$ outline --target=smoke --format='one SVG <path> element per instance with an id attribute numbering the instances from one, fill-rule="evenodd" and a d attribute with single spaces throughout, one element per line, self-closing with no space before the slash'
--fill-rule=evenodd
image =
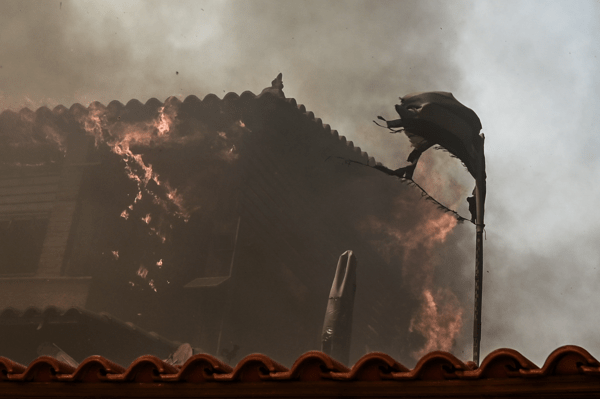
<path id="1" fill-rule="evenodd" d="M 560 345 L 577 344 L 598 356 L 600 343 L 590 332 L 599 330 L 597 319 L 588 316 L 596 312 L 594 299 L 597 294 L 599 257 L 597 247 L 599 221 L 596 203 L 600 193 L 595 182 L 600 173 L 597 154 L 598 142 L 598 125 L 596 117 L 600 108 L 597 92 L 600 85 L 598 59 L 600 55 L 599 3 L 595 1 L 569 2 L 491 2 L 474 2 L 474 17 L 464 27 L 457 55 L 462 59 L 464 73 L 470 77 L 464 84 L 465 102 L 478 112 L 484 126 L 488 175 L 487 220 L 485 249 L 482 350 L 484 354 L 502 346 L 518 349 L 537 364 L 542 364 L 550 352 Z"/>
<path id="2" fill-rule="evenodd" d="M 414 91 L 442 90 L 451 92 L 471 107 L 460 95 L 465 80 L 454 54 L 458 45 L 466 6 L 440 1 L 352 1 L 342 2 L 299 1 L 282 3 L 271 1 L 173 2 L 139 1 L 117 3 L 57 0 L 40 3 L 5 1 L 0 6 L 0 32 L 1 66 L 0 109 L 64 105 L 99 102 L 157 99 L 214 93 L 222 97 L 226 92 L 250 90 L 258 94 L 280 71 L 284 74 L 286 96 L 295 98 L 341 133 L 391 168 L 403 165 L 409 152 L 407 139 L 375 127 L 371 121 L 378 115 L 392 117 L 398 97 Z M 399 228 L 380 237 L 390 247 L 413 239 L 403 264 L 409 282 L 403 289 L 412 290 L 423 304 L 412 325 L 419 332 L 435 324 L 431 317 L 453 315 L 441 323 L 456 334 L 462 312 L 456 302 L 469 307 L 469 294 L 463 289 L 468 273 L 463 271 L 466 227 L 455 228 L 451 218 L 437 214 L 422 230 L 406 230 L 408 215 L 395 215 Z M 124 219 L 130 218 L 140 196 L 154 196 L 165 202 L 185 218 L 189 213 L 176 186 L 155 173 L 153 166 L 130 150 L 133 144 L 164 143 L 177 116 L 161 112 L 152 126 L 134 126 L 138 135 L 116 122 L 109 123 L 110 136 L 102 135 L 108 121 L 88 119 L 87 129 L 99 145 L 105 145 L 126 164 L 127 175 L 138 191 L 120 212 Z M 422 157 L 414 177 L 436 198 L 466 214 L 465 198 L 470 192 L 472 183 L 458 162 L 441 153 L 426 154 Z M 454 273 L 442 272 L 447 281 L 435 276 L 445 259 L 438 255 L 446 241 L 460 246 L 453 249 Z M 451 349 L 448 343 L 427 336 L 426 349 Z M 157 254 L 140 266 L 140 278 L 148 279 L 148 271 L 161 255 Z M 108 252 L 123 262 L 128 261 L 124 248 L 113 248 Z M 152 215 L 142 223 L 160 230 L 165 228 Z M 223 147 L 223 160 L 236 158 L 233 146 Z M 148 216 L 143 207 L 135 212 L 138 221 Z M 226 143 L 229 131 L 220 136 Z"/>

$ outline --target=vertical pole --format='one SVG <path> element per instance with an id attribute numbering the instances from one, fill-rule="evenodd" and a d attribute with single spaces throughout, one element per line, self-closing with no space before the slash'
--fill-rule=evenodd
<path id="1" fill-rule="evenodd" d="M 480 353 L 481 331 L 482 303 L 483 262 L 483 231 L 485 226 L 484 221 L 484 205 L 486 193 L 485 170 L 485 164 L 483 146 L 484 138 L 482 134 L 482 143 L 480 157 L 480 163 L 476 180 L 475 194 L 476 206 L 476 256 L 475 279 L 474 312 L 473 347 L 473 362 L 479 367 Z"/>
<path id="2" fill-rule="evenodd" d="M 479 363 L 480 352 L 481 330 L 482 298 L 483 263 L 483 224 L 476 223 L 476 257 L 475 280 L 474 312 L 473 348 L 473 361 L 478 367 Z"/>

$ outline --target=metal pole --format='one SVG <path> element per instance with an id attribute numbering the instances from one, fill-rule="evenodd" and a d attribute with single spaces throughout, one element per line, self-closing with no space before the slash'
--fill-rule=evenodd
<path id="1" fill-rule="evenodd" d="M 483 264 L 483 233 L 485 225 L 484 222 L 484 205 L 486 193 L 485 172 L 485 162 L 483 152 L 483 143 L 482 143 L 480 164 L 476 181 L 475 193 L 476 207 L 476 256 L 475 279 L 474 312 L 473 347 L 473 362 L 479 367 L 480 353 L 481 331 L 482 303 Z"/>
<path id="2" fill-rule="evenodd" d="M 476 227 L 476 257 L 475 280 L 474 314 L 473 346 L 473 362 L 477 365 L 479 365 L 480 350 L 481 332 L 482 297 L 483 262 L 483 224 L 478 223 Z"/>

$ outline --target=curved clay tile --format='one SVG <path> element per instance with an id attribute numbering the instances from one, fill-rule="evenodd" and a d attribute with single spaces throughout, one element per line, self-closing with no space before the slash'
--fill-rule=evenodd
<path id="1" fill-rule="evenodd" d="M 71 318 L 79 317 L 83 314 L 82 309 L 76 307 L 72 307 L 63 312 L 62 316 L 65 317 L 73 317 Z"/>
<path id="2" fill-rule="evenodd" d="M 88 107 L 89 110 L 96 110 L 105 111 L 108 107 L 98 101 L 94 101 L 90 103 Z M 114 100 L 109 103 L 109 106 L 115 102 L 119 103 L 118 102 L 117 100 Z"/>
<path id="3" fill-rule="evenodd" d="M 116 375 L 107 375 L 107 380 L 116 380 L 140 383 L 148 383 L 161 381 L 161 375 L 166 374 L 176 374 L 179 369 L 154 356 L 146 355 L 138 358 L 130 365 L 124 373 Z"/>
<path id="4" fill-rule="evenodd" d="M 62 105 L 58 105 L 52 109 L 53 114 L 58 115 L 63 115 L 68 112 L 68 110 L 65 106 L 61 104 Z"/>
<path id="5" fill-rule="evenodd" d="M 304 354 L 297 359 L 289 371 L 277 373 L 272 376 L 274 380 L 316 381 L 333 379 L 332 374 L 346 374 L 349 370 L 346 366 L 322 352 L 318 351 L 311 351 Z"/>
<path id="6" fill-rule="evenodd" d="M 115 108 L 120 109 L 125 107 L 125 105 L 121 102 L 118 100 L 111 100 L 106 107 L 107 108 Z"/>
<path id="7" fill-rule="evenodd" d="M 494 351 L 487 355 L 478 369 L 470 373 L 465 373 L 465 378 L 473 377 L 474 378 L 503 378 L 516 377 L 520 376 L 524 373 L 539 370 L 539 367 L 532 362 L 517 351 L 512 349 L 501 348 Z"/>
<path id="8" fill-rule="evenodd" d="M 29 108 L 27 107 L 20 109 L 18 113 L 21 117 L 22 118 L 31 119 L 31 121 L 34 117 L 35 113 Z"/>
<path id="9" fill-rule="evenodd" d="M 240 96 L 240 100 L 245 101 L 252 100 L 256 98 L 257 97 L 253 92 L 249 91 L 244 91 Z"/>
<path id="10" fill-rule="evenodd" d="M 69 365 L 49 356 L 41 356 L 31 362 L 27 368 L 19 377 L 19 381 L 40 382 L 45 382 L 58 381 L 60 375 L 67 375 L 71 374 L 76 370 L 75 367 Z"/>
<path id="11" fill-rule="evenodd" d="M 295 99 L 293 98 L 288 98 L 290 99 L 286 99 L 286 102 L 290 103 L 293 107 L 297 107 L 297 103 Z"/>
<path id="12" fill-rule="evenodd" d="M 201 101 L 197 96 L 193 95 L 189 95 L 184 99 L 183 103 L 186 104 L 194 104 L 201 103 Z"/>
<path id="13" fill-rule="evenodd" d="M 469 368 L 464 363 L 448 352 L 438 351 L 434 351 L 423 356 L 412 371 L 408 372 L 402 372 L 392 373 L 394 380 L 412 380 L 417 379 L 421 380 L 434 381 L 460 378 L 457 372 L 463 372 Z"/>
<path id="14" fill-rule="evenodd" d="M 89 114 L 88 113 L 88 109 L 81 104 L 79 103 L 74 103 L 69 109 L 69 114 L 77 118 L 78 117 Z"/>
<path id="15" fill-rule="evenodd" d="M 144 105 L 145 105 L 145 107 L 153 109 L 157 109 L 164 105 L 163 104 L 159 99 L 153 97 L 153 98 L 148 99 Z"/>
<path id="16" fill-rule="evenodd" d="M 567 345 L 554 350 L 547 358 L 541 370 L 541 375 L 572 375 L 588 373 L 589 374 L 596 374 L 596 370 L 600 372 L 600 363 L 587 351 L 579 346 L 571 345 Z"/>
<path id="17" fill-rule="evenodd" d="M 230 374 L 233 370 L 231 367 L 217 358 L 208 354 L 198 354 L 189 358 L 186 362 L 175 376 L 167 376 L 163 377 L 163 381 L 173 380 L 194 383 L 200 383 L 215 380 L 214 376 L 217 375 Z"/>
<path id="18" fill-rule="evenodd" d="M 21 317 L 24 318 L 29 318 L 42 316 L 43 312 L 44 311 L 40 309 L 35 307 L 30 307 L 21 313 Z"/>
<path id="19" fill-rule="evenodd" d="M 80 364 L 72 375 L 68 377 L 68 381 L 87 382 L 100 382 L 106 380 L 108 375 L 122 374 L 125 372 L 125 368 L 101 356 L 92 356 L 87 358 Z M 67 380 L 67 378 L 61 378 L 61 380 Z"/>
<path id="20" fill-rule="evenodd" d="M 3 110 L 0 114 L 0 122 L 8 121 L 12 119 L 16 119 L 18 114 L 14 111 L 7 109 L 5 110 Z"/>
<path id="21" fill-rule="evenodd" d="M 22 316 L 22 312 L 14 308 L 10 307 L 5 309 L 0 313 L 0 319 L 14 319 L 18 318 Z"/>
<path id="22" fill-rule="evenodd" d="M 219 381 L 259 382 L 265 380 L 273 379 L 271 374 L 280 372 L 289 371 L 284 366 L 276 362 L 267 356 L 260 354 L 253 354 L 247 356 L 240 361 L 230 374 L 214 375 L 214 380 Z"/>
<path id="23" fill-rule="evenodd" d="M 144 107 L 144 103 L 143 105 L 138 99 L 130 99 L 124 107 L 130 110 L 137 110 Z"/>
<path id="24" fill-rule="evenodd" d="M 42 316 L 45 317 L 55 317 L 64 316 L 66 312 L 65 310 L 57 308 L 58 307 L 53 306 L 49 306 L 43 309 L 38 309 L 36 310 L 40 311 Z"/>
<path id="25" fill-rule="evenodd" d="M 223 101 L 232 101 L 237 100 L 241 97 L 236 93 L 232 92 L 228 92 L 223 98 Z"/>
<path id="26" fill-rule="evenodd" d="M 164 102 L 164 106 L 178 106 L 182 104 L 182 102 L 178 97 L 174 96 L 169 96 Z"/>
<path id="27" fill-rule="evenodd" d="M 356 362 L 350 371 L 344 377 L 344 379 L 362 381 L 380 381 L 393 379 L 392 373 L 409 372 L 410 370 L 385 353 L 375 352 L 364 355 Z M 334 375 L 334 378 L 338 379 L 336 375 Z"/>
<path id="28" fill-rule="evenodd" d="M 52 112 L 48 107 L 44 106 L 42 106 L 35 111 L 36 117 L 37 118 L 53 118 L 54 114 Z"/>
<path id="29" fill-rule="evenodd" d="M 297 105 L 298 108 L 301 113 L 305 114 L 306 112 L 306 107 L 302 104 Z"/>
<path id="30" fill-rule="evenodd" d="M 0 381 L 9 379 L 9 378 L 13 377 L 13 378 L 22 373 L 26 370 L 26 367 L 22 365 L 4 357 L 0 357 Z"/>
<path id="31" fill-rule="evenodd" d="M 206 105 L 212 106 L 213 105 L 221 101 L 218 96 L 212 93 L 208 93 L 202 100 L 202 102 Z"/>

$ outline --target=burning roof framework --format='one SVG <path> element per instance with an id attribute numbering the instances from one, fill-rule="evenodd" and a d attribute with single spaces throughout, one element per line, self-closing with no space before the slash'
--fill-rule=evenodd
<path id="1" fill-rule="evenodd" d="M 111 313 L 178 340 L 189 341 L 215 355 L 236 345 L 242 348 L 240 355 L 259 351 L 289 363 L 305 350 L 316 349 L 329 287 L 338 255 L 351 247 L 361 263 L 355 318 L 353 360 L 369 350 L 383 350 L 402 359 L 423 354 L 415 349 L 450 348 L 461 324 L 460 304 L 448 287 L 435 287 L 431 251 L 446 238 L 456 221 L 418 200 L 419 195 L 366 168 L 354 168 L 335 160 L 339 157 L 376 165 L 375 160 L 284 94 L 277 78 L 261 95 L 228 93 L 223 99 L 208 94 L 203 100 L 191 95 L 182 102 L 172 96 L 163 103 L 155 99 L 139 102 L 80 105 L 0 113 L 0 140 L 5 151 L 1 175 L 21 183 L 27 176 L 60 178 L 69 197 L 57 190 L 42 213 L 51 221 L 53 214 L 66 236 L 61 242 L 47 242 L 53 227 L 50 222 L 42 250 L 51 247 L 64 255 L 52 268 L 55 277 L 93 276 L 86 307 Z M 221 282 L 198 290 L 180 289 L 196 278 L 215 278 Z M 55 214 L 56 202 L 68 203 L 70 212 Z M 439 312 L 443 311 L 453 316 L 446 321 Z"/>

